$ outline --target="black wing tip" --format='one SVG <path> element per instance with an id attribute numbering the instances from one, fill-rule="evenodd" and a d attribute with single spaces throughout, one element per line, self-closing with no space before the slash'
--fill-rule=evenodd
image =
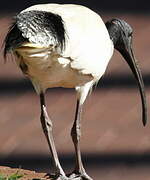
<path id="1" fill-rule="evenodd" d="M 16 19 L 16 17 L 14 17 L 13 21 L 10 26 L 3 42 L 3 56 L 6 62 L 7 56 L 7 54 L 11 52 L 11 50 L 12 50 L 17 47 L 21 45 L 23 42 L 27 41 L 27 38 L 24 38 L 22 35 L 22 33 L 18 27 Z"/>
<path id="2" fill-rule="evenodd" d="M 3 58 L 4 58 L 4 62 L 6 62 L 7 58 L 7 53 L 4 49 Z"/>
<path id="3" fill-rule="evenodd" d="M 7 57 L 8 54 L 10 50 L 8 50 L 10 49 L 6 47 L 6 44 L 5 39 L 2 45 L 3 56 L 4 62 L 5 63 L 6 63 Z"/>
<path id="4" fill-rule="evenodd" d="M 6 61 L 7 55 L 11 48 L 11 45 L 9 41 L 9 37 L 11 32 L 14 27 L 15 27 L 16 23 L 17 22 L 13 21 L 9 28 L 4 40 L 2 45 L 3 51 L 3 56 L 5 61 Z"/>

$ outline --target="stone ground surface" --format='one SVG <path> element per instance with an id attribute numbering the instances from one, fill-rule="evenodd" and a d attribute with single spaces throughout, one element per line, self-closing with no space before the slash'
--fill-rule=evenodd
<path id="1" fill-rule="evenodd" d="M 0 166 L 0 174 L 5 176 L 6 177 L 10 177 L 12 175 L 17 173 L 17 174 L 22 176 L 23 177 L 19 178 L 20 180 L 39 179 L 47 179 L 46 177 L 46 173 L 37 173 L 34 171 L 27 170 L 16 168 L 12 168 L 8 167 Z"/>
<path id="2" fill-rule="evenodd" d="M 150 180 L 150 121 L 145 128 L 142 126 L 141 113 L 141 104 L 137 86 L 131 73 L 125 62 L 119 54 L 115 54 L 110 62 L 105 75 L 91 95 L 88 99 L 85 105 L 82 126 L 82 133 L 81 146 L 84 163 L 88 173 L 95 180 Z M 40 113 L 39 100 L 38 96 L 34 92 L 30 82 L 25 79 L 12 60 L 8 59 L 8 61 L 4 66 L 2 52 L 0 55 L 0 143 L 0 165 L 31 170 L 42 173 L 47 173 L 52 172 L 51 159 L 45 138 L 42 132 L 39 117 Z M 52 89 L 47 92 L 46 99 L 49 113 L 53 121 L 55 141 L 62 165 L 67 173 L 72 171 L 74 164 L 74 151 L 70 136 L 70 131 L 73 121 L 75 109 L 76 97 L 73 90 L 59 89 Z M 131 24 L 134 29 L 134 37 L 133 41 L 134 50 L 142 71 L 146 88 L 148 107 L 149 112 L 150 92 L 150 87 L 149 83 L 150 75 L 150 16 L 139 15 L 117 14 L 105 15 L 103 17 L 106 21 L 112 17 L 123 18 Z M 11 17 L 2 15 L 0 19 L 0 40 L 1 46 Z M 6 173 L 12 170 L 4 168 Z M 34 177 L 30 176 L 26 179 L 31 179 Z M 1 167 L 0 172 L 4 169 Z"/>

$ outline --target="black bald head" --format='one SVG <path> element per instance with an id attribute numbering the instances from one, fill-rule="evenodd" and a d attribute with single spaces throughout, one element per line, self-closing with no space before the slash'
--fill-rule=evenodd
<path id="1" fill-rule="evenodd" d="M 132 48 L 132 35 L 133 31 L 130 25 L 123 20 L 117 19 L 113 19 L 105 23 L 110 36 L 110 38 L 113 42 L 114 46 L 115 49 L 119 51 L 126 61 L 131 69 L 137 81 L 139 88 L 141 96 L 142 105 L 143 111 L 142 115 L 143 117 L 143 124 L 146 125 L 147 117 L 147 108 L 145 91 L 144 86 L 142 75 L 137 61 L 134 56 Z"/>
<path id="2" fill-rule="evenodd" d="M 130 25 L 123 20 L 117 19 L 113 19 L 111 20 L 106 22 L 106 26 L 108 30 L 111 40 L 113 41 L 114 47 L 116 49 L 119 51 L 121 51 L 126 48 L 126 45 L 127 47 L 129 43 L 130 45 L 132 40 L 132 35 L 133 31 Z"/>

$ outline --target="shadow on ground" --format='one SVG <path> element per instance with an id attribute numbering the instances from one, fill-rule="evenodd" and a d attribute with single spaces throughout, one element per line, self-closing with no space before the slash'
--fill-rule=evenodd
<path id="1" fill-rule="evenodd" d="M 132 75 L 124 74 L 123 75 L 117 74 L 115 76 L 115 74 L 112 76 L 106 76 L 102 77 L 98 84 L 96 88 L 104 89 L 109 88 L 117 89 L 120 88 L 125 88 L 132 89 L 137 88 L 137 85 L 135 80 Z M 27 79 L 14 79 L 9 78 L 9 79 L 0 78 L 0 94 L 16 93 L 20 93 L 30 91 L 28 92 L 34 91 L 31 82 Z M 144 82 L 146 87 L 149 87 L 150 85 L 149 81 L 150 79 L 150 75 L 148 74 L 144 74 L 146 75 L 143 75 Z M 60 89 L 61 88 L 57 89 L 59 91 Z"/>
<path id="2" fill-rule="evenodd" d="M 132 153 L 126 153 L 106 154 L 84 154 L 83 156 L 83 160 L 87 167 L 90 168 L 106 168 L 120 166 L 133 167 L 137 167 L 150 166 L 150 152 L 142 154 Z M 52 159 L 47 155 L 29 155 L 24 154 L 20 155 L 5 157 L 0 156 L 0 164 L 4 166 L 15 167 L 19 167 L 32 170 L 37 170 L 39 171 L 45 169 L 49 170 Z M 72 154 L 61 154 L 60 157 L 63 167 L 67 169 L 73 166 L 74 159 L 74 155 Z"/>

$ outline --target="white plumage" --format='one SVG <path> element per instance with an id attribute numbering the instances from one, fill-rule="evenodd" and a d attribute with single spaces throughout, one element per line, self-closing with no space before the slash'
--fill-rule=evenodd
<path id="1" fill-rule="evenodd" d="M 110 40 L 108 32 L 105 25 L 98 14 L 83 6 L 77 5 L 73 5 L 48 4 L 44 5 L 36 5 L 28 8 L 20 13 L 36 10 L 41 11 L 51 12 L 61 16 L 63 20 L 66 32 L 66 40 L 65 49 L 62 53 L 59 48 L 52 40 L 50 48 L 40 44 L 38 49 L 31 49 L 36 45 L 30 43 L 24 44 L 25 49 L 22 47 L 17 49 L 17 51 L 23 58 L 25 62 L 28 66 L 28 74 L 33 82 L 38 93 L 50 87 L 59 87 L 74 88 L 83 86 L 90 81 L 92 85 L 99 80 L 104 73 L 108 63 L 112 55 L 113 51 L 113 44 Z M 28 40 L 32 42 L 32 37 Z"/>

